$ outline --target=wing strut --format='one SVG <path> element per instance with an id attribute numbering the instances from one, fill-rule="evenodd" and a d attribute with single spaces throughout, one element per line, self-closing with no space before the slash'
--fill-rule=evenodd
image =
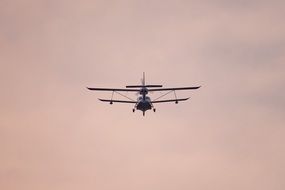
<path id="1" fill-rule="evenodd" d="M 114 92 L 113 90 L 112 94 L 110 104 L 113 104 L 113 98 L 115 90 Z"/>
<path id="2" fill-rule="evenodd" d="M 175 103 L 178 104 L 177 96 L 175 90 L 172 92 L 174 92 L 175 98 L 176 99 Z"/>
<path id="3" fill-rule="evenodd" d="M 159 103 L 166 102 L 170 102 L 174 101 L 177 105 L 179 101 L 185 101 L 189 99 L 189 98 L 178 99 L 177 97 L 176 90 L 170 90 L 170 91 L 160 96 L 152 101 L 152 103 Z M 175 99 L 173 100 L 158 100 L 165 96 L 173 92 L 174 93 Z"/>
<path id="4" fill-rule="evenodd" d="M 172 90 L 162 95 L 155 99 L 153 100 L 155 101 L 162 98 L 163 97 L 169 94 L 174 91 L 176 90 Z"/>
<path id="5" fill-rule="evenodd" d="M 132 101 L 136 101 L 131 98 L 123 94 L 116 91 L 113 91 L 116 93 Z"/>
<path id="6" fill-rule="evenodd" d="M 98 99 L 101 101 L 105 102 L 109 102 L 111 104 L 115 103 L 113 102 L 124 103 L 136 103 L 138 102 L 129 97 L 121 93 L 114 90 L 112 92 L 111 98 L 110 100 L 102 99 Z M 113 100 L 114 94 L 116 93 L 128 99 L 130 101 L 118 100 Z"/>

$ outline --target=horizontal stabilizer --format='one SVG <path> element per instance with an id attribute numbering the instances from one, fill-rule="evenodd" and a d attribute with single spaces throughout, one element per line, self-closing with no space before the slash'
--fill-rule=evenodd
<path id="1" fill-rule="evenodd" d="M 154 91 L 168 91 L 183 90 L 191 90 L 198 89 L 202 86 L 198 86 L 196 87 L 185 87 L 171 88 L 165 88 L 151 89 L 148 90 L 149 92 Z"/>
<path id="2" fill-rule="evenodd" d="M 111 100 L 103 99 L 99 99 L 100 101 L 112 103 L 114 102 L 119 103 L 130 103 L 134 104 L 138 102 L 134 101 L 130 101 L 118 100 Z"/>
<path id="3" fill-rule="evenodd" d="M 160 85 L 129 85 L 125 87 L 128 88 L 144 88 L 142 87 L 151 88 L 160 88 L 164 86 Z"/>
<path id="4" fill-rule="evenodd" d="M 184 98 L 182 99 L 173 99 L 165 100 L 151 101 L 151 103 L 159 103 L 172 102 L 177 102 L 177 103 L 181 101 L 185 101 L 189 99 L 190 98 Z"/>

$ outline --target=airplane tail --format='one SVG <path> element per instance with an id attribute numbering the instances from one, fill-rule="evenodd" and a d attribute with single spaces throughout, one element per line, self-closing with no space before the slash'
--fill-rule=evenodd
<path id="1" fill-rule="evenodd" d="M 145 86 L 145 72 L 143 72 L 142 85 L 143 86 Z"/>
<path id="2" fill-rule="evenodd" d="M 143 88 L 141 87 L 153 88 L 151 87 L 157 88 L 164 87 L 161 85 L 146 85 L 145 74 L 145 72 L 143 72 L 143 78 L 141 80 L 141 85 L 129 85 L 125 87 L 128 88 Z"/>

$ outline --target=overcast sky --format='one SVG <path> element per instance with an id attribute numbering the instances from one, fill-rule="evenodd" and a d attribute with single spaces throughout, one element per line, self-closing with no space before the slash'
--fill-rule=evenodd
<path id="1" fill-rule="evenodd" d="M 11 190 L 75 190 L 79 189 L 114 190 L 190 190 L 285 190 L 285 117 L 285 4 L 283 0 L 145 0 L 82 0 L 78 1 L 60 0 L 0 0 L 0 9 L 0 189 Z M 191 97 L 188 102 L 161 104 L 156 106 L 157 112 L 148 111 L 144 118 L 141 112 L 132 113 L 132 105 L 116 104 L 111 105 L 99 102 L 97 98 L 111 98 L 111 93 L 87 91 L 86 87 L 123 87 L 129 84 L 139 84 L 143 72 L 146 72 L 147 83 L 162 84 L 166 87 L 193 86 L 202 85 L 199 90 L 176 93 L 180 97 Z M 160 93 L 152 93 L 151 98 L 159 97 Z M 173 98 L 172 94 L 165 98 Z"/>

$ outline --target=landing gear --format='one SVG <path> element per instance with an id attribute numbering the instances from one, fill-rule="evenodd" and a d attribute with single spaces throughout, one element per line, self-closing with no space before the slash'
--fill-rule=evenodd
<path id="1" fill-rule="evenodd" d="M 153 108 L 153 112 L 156 112 L 156 108 Z"/>
<path id="2" fill-rule="evenodd" d="M 134 112 L 135 112 L 135 109 L 131 110 Z"/>
<path id="3" fill-rule="evenodd" d="M 111 106 L 113 103 L 111 100 L 110 102 Z"/>
<path id="4" fill-rule="evenodd" d="M 178 101 L 175 101 L 175 104 L 178 104 Z"/>

